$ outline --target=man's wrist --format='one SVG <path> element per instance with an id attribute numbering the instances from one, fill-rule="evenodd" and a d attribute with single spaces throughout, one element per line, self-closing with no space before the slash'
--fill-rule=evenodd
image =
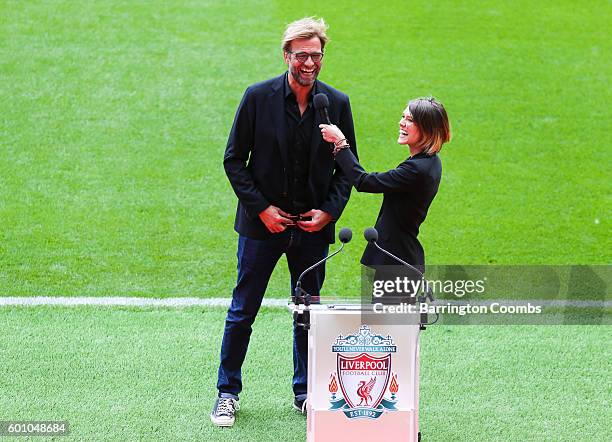
<path id="1" fill-rule="evenodd" d="M 335 222 L 336 220 L 336 219 L 333 215 L 333 214 L 328 211 L 324 209 L 317 209 L 321 212 L 331 221 L 329 222 Z"/>

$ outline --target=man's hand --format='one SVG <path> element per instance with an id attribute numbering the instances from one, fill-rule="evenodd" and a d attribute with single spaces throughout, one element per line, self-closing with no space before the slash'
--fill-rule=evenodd
<path id="1" fill-rule="evenodd" d="M 279 233 L 285 230 L 288 224 L 293 224 L 293 221 L 288 217 L 291 216 L 279 208 L 272 205 L 270 205 L 263 211 L 259 213 L 259 217 L 266 227 L 271 233 Z"/>
<path id="2" fill-rule="evenodd" d="M 311 221 L 298 221 L 297 224 L 302 230 L 309 232 L 315 232 L 320 230 L 332 221 L 332 216 L 326 212 L 317 209 L 313 209 L 300 215 L 308 217 L 308 216 L 312 217 Z"/>

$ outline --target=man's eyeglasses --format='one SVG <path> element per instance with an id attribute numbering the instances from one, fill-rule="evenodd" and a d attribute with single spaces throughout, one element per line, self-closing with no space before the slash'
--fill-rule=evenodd
<path id="1" fill-rule="evenodd" d="M 309 57 L 311 58 L 314 63 L 317 63 L 321 61 L 324 55 L 324 53 L 318 52 L 311 53 L 303 52 L 298 52 L 286 51 L 287 53 L 295 55 L 295 58 L 301 63 L 303 63 L 307 61 Z"/>

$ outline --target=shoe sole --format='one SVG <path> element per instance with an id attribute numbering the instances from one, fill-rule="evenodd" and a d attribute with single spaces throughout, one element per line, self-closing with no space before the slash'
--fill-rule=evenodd
<path id="1" fill-rule="evenodd" d="M 295 404 L 292 404 L 294 409 L 299 412 L 301 412 L 299 413 L 305 415 L 308 414 L 304 411 L 294 403 Z"/>
<path id="2" fill-rule="evenodd" d="M 219 427 L 231 427 L 234 425 L 235 419 L 215 419 L 212 413 L 210 417 L 213 424 Z"/>

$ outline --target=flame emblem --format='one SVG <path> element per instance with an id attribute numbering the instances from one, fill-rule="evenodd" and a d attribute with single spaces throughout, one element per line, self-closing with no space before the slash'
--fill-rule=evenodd
<path id="1" fill-rule="evenodd" d="M 391 398 L 394 402 L 396 399 L 396 393 L 398 392 L 399 386 L 397 382 L 397 374 L 393 374 L 391 380 L 389 388 L 389 390 L 391 393 Z"/>
<path id="2" fill-rule="evenodd" d="M 338 391 L 338 385 L 336 381 L 336 376 L 332 372 L 331 376 L 331 380 L 328 387 L 332 400 L 335 400 L 336 396 L 336 392 Z"/>
<path id="3" fill-rule="evenodd" d="M 328 388 L 330 393 L 335 394 L 338 390 L 338 386 L 336 380 L 335 374 L 332 373 L 331 376 L 332 379 L 331 380 Z"/>
<path id="4" fill-rule="evenodd" d="M 398 391 L 397 374 L 394 374 L 392 377 L 390 385 L 389 390 L 392 394 L 396 394 Z"/>

